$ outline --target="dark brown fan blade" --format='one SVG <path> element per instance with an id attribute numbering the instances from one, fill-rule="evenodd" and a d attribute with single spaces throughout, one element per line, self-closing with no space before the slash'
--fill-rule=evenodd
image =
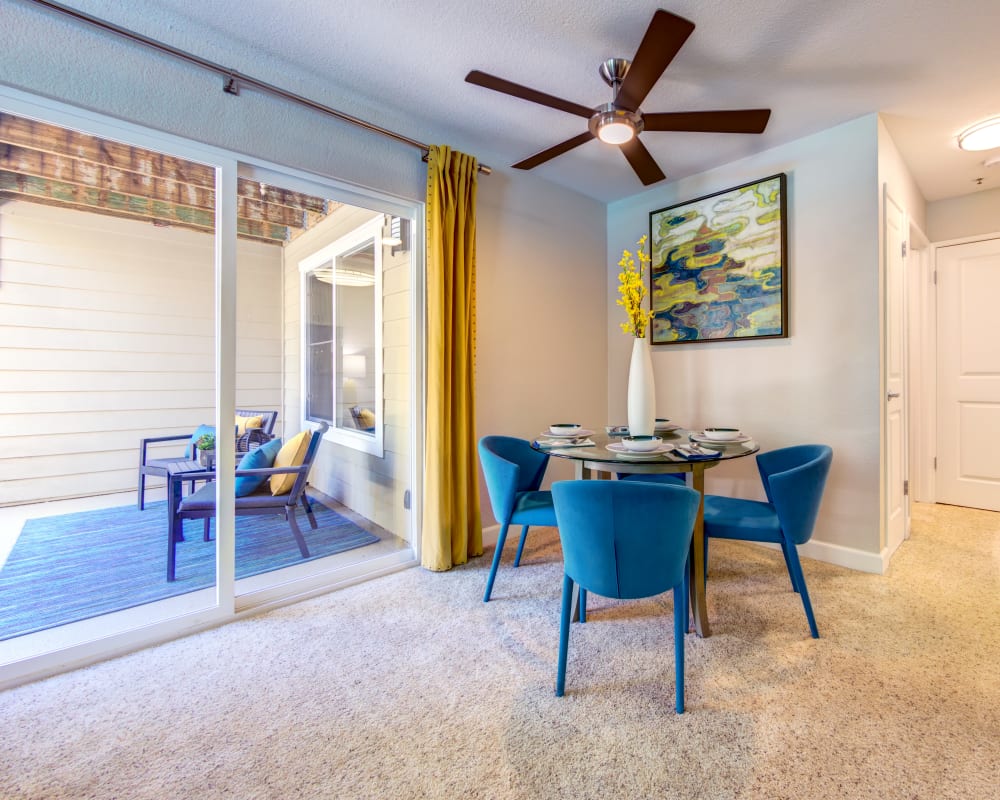
<path id="1" fill-rule="evenodd" d="M 666 177 L 651 155 L 636 136 L 630 141 L 620 145 L 622 152 L 643 184 L 648 185 L 662 180 Z"/>
<path id="2" fill-rule="evenodd" d="M 655 12 L 622 83 L 615 101 L 617 106 L 633 111 L 637 110 L 649 92 L 693 31 L 696 26 L 692 22 L 660 9 Z"/>
<path id="3" fill-rule="evenodd" d="M 549 160 L 585 143 L 593 138 L 593 135 L 589 131 L 538 153 L 513 165 L 514 168 L 529 170 Z"/>
<path id="4" fill-rule="evenodd" d="M 502 93 L 569 113 L 587 118 L 593 115 L 593 109 L 559 98 L 546 94 L 477 70 L 473 70 L 467 74 L 465 80 L 470 83 Z"/>
<path id="5" fill-rule="evenodd" d="M 653 113 L 643 114 L 643 125 L 645 131 L 680 131 L 703 132 L 746 133 L 758 134 L 763 132 L 768 122 L 771 111 L 767 109 L 748 109 L 744 110 L 685 112 Z"/>

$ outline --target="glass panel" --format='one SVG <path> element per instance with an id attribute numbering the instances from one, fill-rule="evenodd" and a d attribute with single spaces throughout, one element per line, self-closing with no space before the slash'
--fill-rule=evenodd
<path id="1" fill-rule="evenodd" d="M 396 367 L 405 377 L 406 395 L 393 398 L 394 424 L 388 426 L 383 363 L 384 320 L 383 263 L 393 244 L 382 241 L 391 234 L 391 216 L 345 202 L 329 187 L 243 164 L 240 168 L 240 195 L 265 198 L 264 218 L 276 220 L 280 210 L 266 205 L 300 208 L 303 212 L 284 216 L 285 228 L 267 245 L 244 243 L 239 258 L 238 362 L 247 375 L 237 374 L 237 406 L 245 402 L 278 409 L 280 421 L 275 430 L 283 447 L 303 432 L 315 437 L 323 425 L 328 426 L 310 467 L 303 493 L 315 516 L 315 528 L 294 485 L 287 496 L 293 525 L 284 514 L 284 495 L 278 498 L 274 515 L 241 515 L 241 506 L 259 500 L 236 498 L 236 567 L 238 608 L 245 608 L 315 586 L 327 585 L 349 572 L 353 580 L 369 569 L 384 569 L 388 558 L 399 564 L 412 557 L 409 512 L 404 501 L 410 485 L 409 434 L 411 427 L 409 397 L 409 251 L 396 253 L 394 286 L 396 315 L 391 334 Z M 273 361 L 253 363 L 252 349 L 282 354 L 272 373 L 267 372 Z M 259 271 L 250 270 L 250 252 L 258 249 Z M 396 455 L 383 452 L 389 428 Z M 273 497 L 270 480 L 259 492 L 265 499 Z M 265 329 L 274 340 L 261 339 Z"/>
<path id="2" fill-rule="evenodd" d="M 308 374 L 309 378 L 306 399 L 306 418 L 315 421 L 333 422 L 334 384 L 333 378 L 334 366 L 334 343 L 333 289 L 332 285 L 333 267 L 328 265 L 320 268 L 307 276 L 307 325 L 305 334 L 307 351 Z"/>
<path id="3" fill-rule="evenodd" d="M 374 374 L 376 366 L 375 349 L 375 239 L 370 239 L 361 245 L 337 257 L 336 282 L 335 286 L 337 315 L 338 352 L 340 356 L 339 385 L 341 389 L 337 427 L 374 438 L 377 422 L 377 410 L 382 405 L 377 401 Z"/>
<path id="4" fill-rule="evenodd" d="M 0 602 L 0 638 L 5 662 L 59 649 L 215 606 L 215 550 L 201 539 L 201 521 L 188 523 L 186 540 L 177 545 L 176 581 L 167 581 L 168 527 L 166 477 L 173 465 L 199 457 L 190 444 L 193 431 L 215 421 L 215 169 L 187 159 L 0 112 L 0 138 L 7 150 L 0 178 L 0 320 L 0 358 L 5 374 L 0 386 Z"/>

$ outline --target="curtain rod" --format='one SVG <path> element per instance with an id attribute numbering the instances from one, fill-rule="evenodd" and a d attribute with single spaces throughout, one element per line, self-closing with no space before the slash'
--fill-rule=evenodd
<path id="1" fill-rule="evenodd" d="M 166 44 L 80 11 L 49 0 L 32 0 L 32 2 L 126 38 L 216 73 L 224 78 L 223 92 L 239 96 L 240 86 L 246 86 L 304 106 L 421 150 L 424 161 L 429 153 L 428 145 L 280 88 Z M 492 168 L 480 163 L 477 170 L 487 175 L 492 174 Z"/>

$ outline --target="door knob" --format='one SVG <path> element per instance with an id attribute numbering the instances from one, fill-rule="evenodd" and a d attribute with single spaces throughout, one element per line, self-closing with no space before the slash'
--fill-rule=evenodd
<path id="1" fill-rule="evenodd" d="M 895 392 L 891 391 L 887 393 L 887 399 L 891 400 L 892 399 L 897 398 L 901 396 L 899 392 Z"/>

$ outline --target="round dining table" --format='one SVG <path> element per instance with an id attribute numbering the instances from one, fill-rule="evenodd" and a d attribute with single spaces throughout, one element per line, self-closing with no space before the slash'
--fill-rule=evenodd
<path id="1" fill-rule="evenodd" d="M 622 435 L 598 431 L 580 430 L 572 437 L 555 437 L 543 432 L 532 443 L 532 447 L 551 456 L 573 461 L 576 479 L 611 478 L 624 474 L 684 473 L 688 485 L 699 493 L 700 501 L 693 531 L 690 590 L 690 604 L 696 633 L 703 638 L 711 635 L 706 603 L 705 582 L 704 513 L 704 472 L 722 462 L 751 455 L 759 451 L 759 445 L 753 438 L 743 435 L 733 442 L 708 442 L 701 431 L 690 430 L 674 425 L 657 428 L 656 435 L 662 439 L 661 452 L 649 453 L 623 452 Z"/>

